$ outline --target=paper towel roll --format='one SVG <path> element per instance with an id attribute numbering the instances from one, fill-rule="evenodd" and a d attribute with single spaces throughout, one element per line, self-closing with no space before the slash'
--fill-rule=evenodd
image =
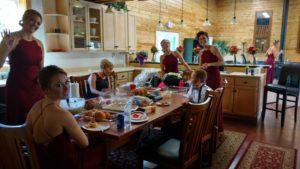
<path id="1" fill-rule="evenodd" d="M 79 98 L 80 97 L 79 90 L 79 84 L 77 83 L 70 83 L 70 90 L 69 97 L 72 98 L 76 97 Z"/>

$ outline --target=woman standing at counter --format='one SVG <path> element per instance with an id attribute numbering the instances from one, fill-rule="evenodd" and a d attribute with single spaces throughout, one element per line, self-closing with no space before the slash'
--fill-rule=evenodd
<path id="1" fill-rule="evenodd" d="M 162 78 L 164 74 L 167 73 L 171 72 L 178 73 L 178 60 L 190 71 L 192 71 L 188 64 L 185 61 L 181 55 L 176 52 L 172 52 L 170 49 L 170 41 L 166 39 L 163 39 L 161 42 L 161 46 L 164 54 L 160 56 L 160 62 L 161 72 Z"/>
<path id="2" fill-rule="evenodd" d="M 39 72 L 43 66 L 43 46 L 41 42 L 33 36 L 33 33 L 37 31 L 39 27 L 42 22 L 42 18 L 41 14 L 36 11 L 32 9 L 27 9 L 23 15 L 22 19 L 19 24 L 23 27 L 19 32 L 10 33 L 9 31 L 4 31 L 2 34 L 3 40 L 0 46 L 0 66 L 2 67 L 5 61 L 6 57 L 9 57 L 10 70 L 6 85 L 6 89 L 7 117 L 7 122 L 12 125 L 21 124 L 25 122 L 26 116 L 33 104 L 44 97 L 44 95 L 38 84 L 37 77 Z"/>
<path id="3" fill-rule="evenodd" d="M 197 34 L 197 38 L 199 42 L 199 44 L 204 47 L 203 48 L 199 53 L 199 57 L 201 58 L 199 62 L 199 66 L 207 72 L 207 77 L 206 84 L 214 90 L 221 86 L 221 79 L 220 75 L 219 66 L 222 66 L 224 63 L 223 57 L 221 55 L 217 47 L 216 46 L 208 45 L 208 33 L 203 31 L 201 31 Z"/>
<path id="4" fill-rule="evenodd" d="M 270 67 L 272 68 L 268 68 L 267 71 L 266 83 L 268 84 L 272 84 L 273 83 L 275 67 L 275 59 L 278 58 L 278 57 L 283 51 L 278 52 L 279 44 L 279 40 L 275 40 L 273 43 L 273 45 L 268 49 L 266 53 L 267 59 L 265 63 L 272 66 Z"/>
<path id="5" fill-rule="evenodd" d="M 201 58 L 199 62 L 199 66 L 207 72 L 207 76 L 206 85 L 213 89 L 214 90 L 220 87 L 221 87 L 221 78 L 219 68 L 220 65 L 221 67 L 224 63 L 223 57 L 221 55 L 217 47 L 216 46 L 208 45 L 208 39 L 209 37 L 207 32 L 201 31 L 197 34 L 197 38 L 198 40 L 200 45 L 204 48 L 200 51 L 199 56 Z M 224 128 L 223 127 L 223 113 L 222 108 L 220 105 L 219 116 L 219 122 L 218 126 L 220 132 L 223 132 Z"/>

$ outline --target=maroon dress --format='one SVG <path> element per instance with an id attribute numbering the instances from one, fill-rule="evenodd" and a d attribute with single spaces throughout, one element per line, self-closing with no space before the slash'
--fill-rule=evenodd
<path id="1" fill-rule="evenodd" d="M 174 56 L 171 52 L 169 55 L 165 55 L 165 57 L 163 61 L 164 68 L 164 72 L 167 73 L 171 72 L 178 73 L 178 60 L 176 56 Z"/>
<path id="2" fill-rule="evenodd" d="M 214 90 L 220 87 L 221 87 L 221 78 L 219 68 L 218 66 L 210 66 L 212 67 L 208 67 L 205 71 L 207 72 L 207 76 L 206 85 L 210 87 Z M 201 56 L 201 60 L 202 64 L 207 63 L 219 62 L 218 61 L 218 57 L 213 54 L 210 50 L 204 50 Z M 219 131 L 223 131 L 224 130 L 223 125 L 223 115 L 222 106 L 221 104 L 219 111 L 219 121 L 218 128 L 219 126 Z"/>
<path id="3" fill-rule="evenodd" d="M 269 53 L 267 59 L 265 63 L 268 65 L 271 65 L 272 67 L 267 69 L 267 73 L 266 82 L 268 84 L 272 84 L 273 82 L 274 77 L 275 65 L 275 58 L 273 53 L 270 54 Z"/>
<path id="4" fill-rule="evenodd" d="M 38 44 L 36 40 L 28 41 L 21 39 L 15 49 L 11 53 L 9 61 L 10 65 L 10 70 L 6 85 L 6 93 L 7 115 L 7 123 L 11 125 L 23 124 L 25 122 L 26 116 L 29 111 L 34 104 L 36 102 L 44 97 L 43 91 L 41 89 L 38 84 L 37 78 L 38 74 L 41 69 L 41 62 L 43 58 L 42 53 L 42 49 Z"/>

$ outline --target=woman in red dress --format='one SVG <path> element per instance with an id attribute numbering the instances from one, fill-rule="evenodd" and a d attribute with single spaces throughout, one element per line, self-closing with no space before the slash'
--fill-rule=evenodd
<path id="1" fill-rule="evenodd" d="M 206 84 L 208 86 L 214 90 L 220 87 L 221 87 L 221 78 L 219 68 L 220 65 L 221 67 L 224 63 L 223 57 L 221 55 L 217 47 L 216 46 L 208 45 L 208 39 L 209 37 L 207 32 L 201 31 L 197 34 L 197 38 L 199 42 L 199 44 L 204 48 L 200 51 L 199 56 L 200 59 L 199 64 L 200 68 L 204 69 L 207 73 L 207 77 Z M 220 108 L 219 119 L 219 131 L 223 131 L 223 113 L 222 108 Z"/>
<path id="2" fill-rule="evenodd" d="M 180 54 L 176 52 L 172 52 L 170 49 L 170 41 L 165 39 L 161 41 L 162 51 L 163 49 L 164 54 L 160 56 L 161 78 L 166 73 L 172 72 L 177 73 L 178 73 L 178 60 L 185 66 L 188 71 L 192 71 L 188 64 L 187 64 L 183 58 Z"/>
<path id="3" fill-rule="evenodd" d="M 95 140 L 92 143 L 87 137 L 79 126 L 71 112 L 62 109 L 59 104 L 61 99 L 66 99 L 69 94 L 69 81 L 66 73 L 61 68 L 51 65 L 42 69 L 39 74 L 39 79 L 40 85 L 46 96 L 45 98 L 35 103 L 34 105 L 28 114 L 26 123 L 31 131 L 34 140 L 37 145 L 38 154 L 41 166 L 42 169 L 102 169 L 107 167 L 106 160 L 106 145 L 100 140 Z"/>
<path id="4" fill-rule="evenodd" d="M 275 63 L 275 59 L 279 57 L 278 56 L 283 52 L 278 52 L 279 44 L 279 40 L 275 40 L 273 43 L 273 45 L 268 49 L 266 53 L 267 59 L 265 63 L 271 66 L 271 68 L 268 68 L 267 71 L 266 83 L 268 84 L 272 84 L 274 79 Z"/>
<path id="5" fill-rule="evenodd" d="M 20 24 L 22 26 L 22 30 L 12 33 L 12 34 L 8 31 L 4 31 L 2 34 L 3 40 L 0 47 L 0 66 L 2 67 L 5 61 L 8 56 L 10 65 L 10 70 L 8 78 L 6 84 L 6 93 L 7 115 L 7 123 L 12 125 L 21 124 L 25 123 L 26 116 L 33 104 L 44 97 L 44 95 L 38 84 L 37 80 L 37 76 L 39 72 L 43 66 L 43 46 L 41 42 L 32 35 L 39 27 L 42 22 L 42 16 L 35 10 L 30 9 L 25 11 Z"/>

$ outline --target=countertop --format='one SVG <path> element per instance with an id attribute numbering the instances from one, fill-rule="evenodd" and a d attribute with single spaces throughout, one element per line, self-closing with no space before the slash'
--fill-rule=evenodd
<path id="1" fill-rule="evenodd" d="M 221 71 L 220 74 L 224 76 L 233 76 L 240 77 L 255 78 L 259 78 L 265 76 L 265 75 L 264 73 L 260 74 L 257 74 L 251 75 L 250 72 L 247 74 L 246 74 L 243 72 L 233 72 Z"/>

